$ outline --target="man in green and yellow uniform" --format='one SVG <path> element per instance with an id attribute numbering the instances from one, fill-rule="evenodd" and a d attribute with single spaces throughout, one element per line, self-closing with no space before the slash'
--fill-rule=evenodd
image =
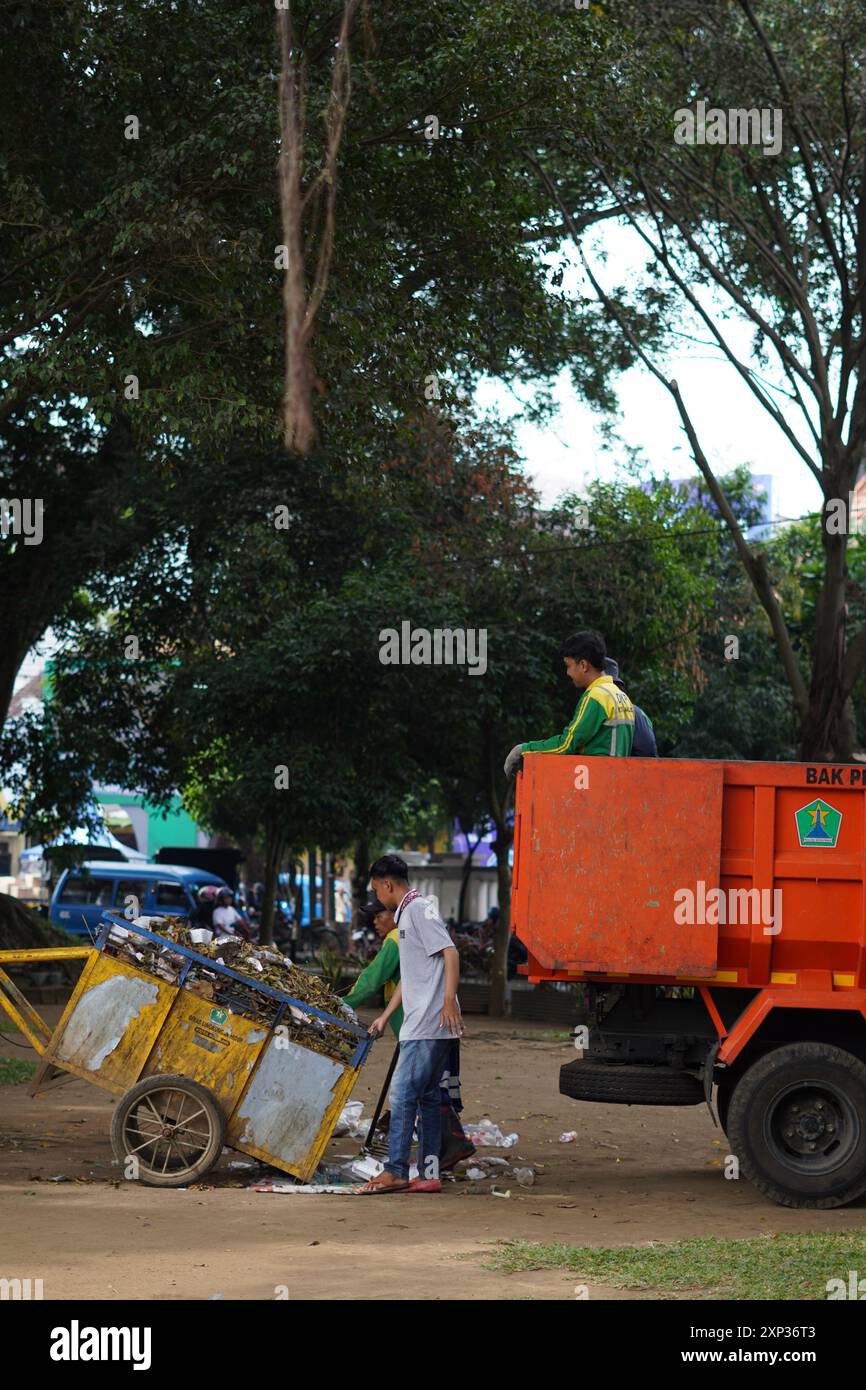
<path id="1" fill-rule="evenodd" d="M 383 990 L 386 1005 L 395 992 L 400 976 L 398 932 L 394 922 L 394 912 L 376 900 L 367 910 L 382 943 L 377 954 L 361 973 L 350 993 L 345 996 L 345 1000 L 353 1009 L 375 998 Z M 399 1032 L 403 1019 L 403 1008 L 399 1006 L 389 1020 L 395 1037 L 399 1037 Z"/>
<path id="2" fill-rule="evenodd" d="M 628 696 L 604 670 L 606 651 L 604 638 L 596 631 L 581 631 L 568 638 L 560 651 L 569 678 L 582 693 L 573 718 L 562 734 L 545 739 L 516 744 L 506 759 L 505 772 L 508 777 L 516 771 L 524 752 L 546 752 L 600 756 L 628 757 L 631 753 L 635 726 L 634 708 Z"/>

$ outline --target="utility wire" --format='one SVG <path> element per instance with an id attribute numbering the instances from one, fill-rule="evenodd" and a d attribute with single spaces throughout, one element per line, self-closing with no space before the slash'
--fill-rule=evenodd
<path id="1" fill-rule="evenodd" d="M 591 551 L 606 548 L 645 544 L 650 545 L 660 542 L 676 542 L 702 535 L 728 534 L 728 527 L 721 521 L 714 526 L 681 530 L 664 531 L 653 535 L 626 535 L 602 541 L 594 541 L 581 544 L 572 541 L 552 542 L 548 545 L 528 546 L 509 551 L 490 551 L 478 556 L 437 556 L 433 563 L 478 565 L 497 559 L 517 559 L 538 554 L 544 555 L 563 550 L 578 552 Z M 821 517 L 821 512 L 812 512 L 796 517 L 754 522 L 748 527 L 748 531 L 763 527 L 772 527 L 792 524 Z"/>

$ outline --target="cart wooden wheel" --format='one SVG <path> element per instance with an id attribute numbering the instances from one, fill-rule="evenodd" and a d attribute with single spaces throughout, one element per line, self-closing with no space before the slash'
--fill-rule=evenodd
<path id="1" fill-rule="evenodd" d="M 222 1151 L 225 1128 L 225 1117 L 211 1092 L 203 1086 L 180 1075 L 151 1075 L 138 1082 L 118 1102 L 112 1119 L 111 1140 L 114 1153 L 126 1176 L 154 1186 L 175 1187 L 198 1181 L 213 1165 Z"/>

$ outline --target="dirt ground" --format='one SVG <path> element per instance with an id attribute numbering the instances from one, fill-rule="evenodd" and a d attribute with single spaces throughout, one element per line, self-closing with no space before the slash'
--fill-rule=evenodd
<path id="1" fill-rule="evenodd" d="M 574 1299 L 576 1277 L 563 1272 L 508 1274 L 485 1269 L 485 1254 L 507 1239 L 613 1246 L 704 1236 L 745 1237 L 784 1232 L 864 1230 L 866 1202 L 830 1212 L 792 1211 L 769 1203 L 746 1182 L 723 1178 L 726 1141 L 703 1106 L 667 1110 L 577 1103 L 558 1094 L 558 1067 L 575 1056 L 569 1039 L 546 1035 L 538 1026 L 468 1017 L 462 1056 L 464 1121 L 487 1116 L 520 1138 L 510 1153 L 485 1149 L 536 1168 L 536 1186 L 522 1189 L 513 1178 L 499 1184 L 511 1197 L 493 1197 L 490 1183 L 450 1182 L 440 1196 L 278 1195 L 245 1190 L 225 1155 L 204 1189 L 158 1190 L 118 1179 L 108 1139 L 112 1097 L 77 1079 L 33 1100 L 22 1086 L 0 1086 L 0 1276 L 42 1278 L 46 1299 L 270 1299 L 284 1286 L 290 1299 Z M 371 1114 L 393 1046 L 388 1039 L 375 1046 L 354 1095 Z M 591 1298 L 651 1297 L 591 1286 Z M 333 1141 L 328 1156 L 351 1153 L 357 1146 L 345 1138 Z M 0 1036 L 0 1054 L 33 1057 Z M 578 1140 L 562 1145 L 559 1135 L 576 1129 Z M 49 1021 L 60 1011 L 44 1008 Z"/>

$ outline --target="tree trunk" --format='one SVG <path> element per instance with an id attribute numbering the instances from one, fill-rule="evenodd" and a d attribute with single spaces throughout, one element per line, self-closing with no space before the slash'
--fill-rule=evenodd
<path id="1" fill-rule="evenodd" d="M 472 871 L 474 854 L 480 842 L 481 836 L 479 835 L 474 844 L 470 846 L 463 865 L 457 917 L 458 925 L 462 925 L 465 919 L 465 901 Z M 467 844 L 469 839 L 467 834 Z"/>
<path id="2" fill-rule="evenodd" d="M 303 868 L 303 860 L 298 863 L 299 872 L 295 890 L 295 917 L 298 936 L 300 936 L 302 924 L 304 906 L 303 901 L 303 886 L 302 882 Z"/>
<path id="3" fill-rule="evenodd" d="M 510 907 L 511 871 L 508 862 L 508 853 L 513 840 L 513 828 L 507 823 L 512 790 L 506 784 L 504 797 L 500 792 L 501 749 L 497 749 L 492 724 L 484 722 L 482 754 L 488 810 L 496 832 L 494 847 L 497 859 L 497 879 L 499 918 L 494 940 L 494 958 L 491 972 L 489 1014 L 495 1018 L 506 1015 L 508 1004 L 507 960 L 510 937 Z"/>
<path id="4" fill-rule="evenodd" d="M 370 866 L 369 857 L 369 843 L 365 835 L 356 842 L 353 856 L 354 864 L 351 877 L 352 897 L 352 926 L 356 927 L 359 915 L 366 901 L 368 879 Z"/>
<path id="5" fill-rule="evenodd" d="M 266 828 L 266 845 L 264 891 L 261 915 L 259 940 L 262 945 L 272 945 L 274 938 L 273 930 L 274 926 L 275 901 L 279 870 L 284 846 L 284 836 L 274 825 Z"/>
<path id="6" fill-rule="evenodd" d="M 508 861 L 508 855 L 513 839 L 513 829 L 504 822 L 497 822 L 494 846 L 497 857 L 497 881 L 499 916 L 494 939 L 494 956 L 490 982 L 489 1015 L 495 1017 L 504 1016 L 508 1011 L 507 959 L 510 940 L 510 909 L 511 871 Z"/>
<path id="7" fill-rule="evenodd" d="M 318 895 L 317 891 L 318 861 L 317 849 L 314 847 L 307 850 L 308 865 L 309 903 L 309 916 L 311 925 L 318 916 Z"/>
<path id="8" fill-rule="evenodd" d="M 851 761 L 856 744 L 856 727 L 850 693 L 843 682 L 843 664 L 845 656 L 847 611 L 846 588 L 848 579 L 846 534 L 829 534 L 826 525 L 821 529 L 825 558 L 825 571 L 816 609 L 812 659 L 812 674 L 807 711 L 800 730 L 800 756 L 806 761 Z"/>
<path id="9" fill-rule="evenodd" d="M 328 852 L 323 852 L 322 859 L 322 876 L 323 882 L 322 905 L 322 915 L 326 926 L 332 927 L 334 914 L 332 908 L 332 890 L 333 886 L 332 855 Z"/>
<path id="10" fill-rule="evenodd" d="M 294 912 L 294 919 L 293 940 L 298 941 L 300 934 L 303 911 L 303 890 L 301 878 L 303 873 L 303 861 L 299 861 L 293 854 L 289 863 L 289 890 Z"/>
<path id="11" fill-rule="evenodd" d="M 816 666 L 811 687 L 809 710 L 801 730 L 799 757 L 805 762 L 853 762 L 857 739 L 852 700 L 842 698 L 838 685 L 825 678 Z"/>
<path id="12" fill-rule="evenodd" d="M 17 676 L 28 650 L 32 644 L 29 634 L 26 638 L 21 638 L 20 633 L 17 639 L 10 631 L 10 625 L 4 624 L 4 641 L 0 643 L 0 730 L 5 722 L 13 695 Z M 38 632 L 33 640 L 38 640 Z"/>

